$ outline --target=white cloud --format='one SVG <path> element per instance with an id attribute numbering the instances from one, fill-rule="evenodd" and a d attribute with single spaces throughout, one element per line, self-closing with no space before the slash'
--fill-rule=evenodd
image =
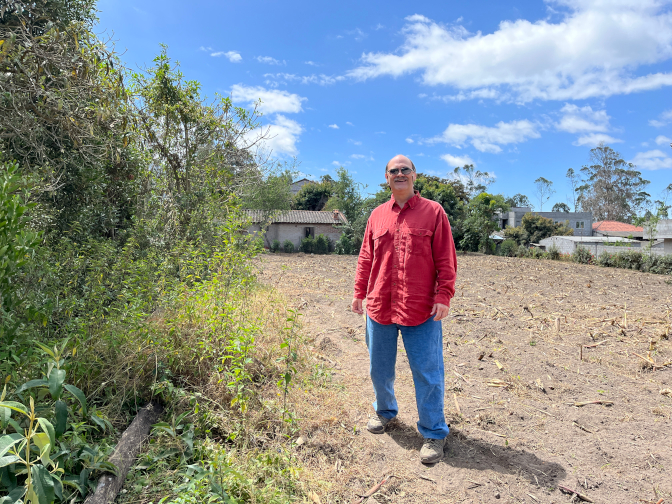
<path id="1" fill-rule="evenodd" d="M 339 129 L 338 125 L 336 124 L 332 124 L 327 127 L 334 129 Z"/>
<path id="2" fill-rule="evenodd" d="M 656 137 L 655 141 L 657 145 L 661 145 L 665 144 L 670 145 L 668 144 L 672 143 L 672 139 L 662 135 L 660 135 Z"/>
<path id="3" fill-rule="evenodd" d="M 288 113 L 296 113 L 302 111 L 302 101 L 307 99 L 296 94 L 292 94 L 286 91 L 266 89 L 260 86 L 256 87 L 250 87 L 239 84 L 232 86 L 231 97 L 234 102 L 244 102 L 251 106 L 260 99 L 262 103 L 258 108 L 262 113 L 275 113 L 279 112 Z"/>
<path id="4" fill-rule="evenodd" d="M 493 33 L 471 32 L 459 24 L 444 26 L 418 14 L 408 17 L 402 33 L 406 37 L 400 48 L 392 52 L 364 53 L 359 67 L 348 72 L 348 76 L 362 80 L 386 75 L 395 77 L 420 72 L 426 85 L 449 85 L 459 90 L 456 99 L 475 98 L 468 93 L 482 91 L 500 98 L 521 102 L 536 100 L 572 100 L 632 93 L 672 85 L 672 73 L 646 73 L 646 66 L 668 60 L 672 55 L 672 17 L 667 6 L 670 0 L 546 0 L 563 12 L 558 22 L 552 22 L 546 19 L 532 22 L 526 20 L 502 21 Z"/>
<path id="5" fill-rule="evenodd" d="M 332 165 L 340 167 L 343 164 L 338 161 L 332 161 Z"/>
<path id="6" fill-rule="evenodd" d="M 668 169 L 672 169 L 672 158 L 658 149 L 639 153 L 630 161 L 640 168 L 648 170 Z"/>
<path id="7" fill-rule="evenodd" d="M 450 168 L 461 167 L 465 165 L 474 165 L 475 167 L 475 163 L 468 155 L 462 156 L 454 156 L 449 154 L 445 154 L 440 156 L 449 166 Z"/>
<path id="8" fill-rule="evenodd" d="M 304 131 L 302 126 L 297 122 L 282 115 L 278 114 L 272 123 L 263 127 L 255 129 L 246 136 L 246 140 L 250 143 L 255 142 L 260 146 L 271 150 L 274 154 L 295 156 L 299 153 L 296 145 L 302 132 Z M 266 137 L 263 139 L 259 139 L 262 134 Z"/>
<path id="9" fill-rule="evenodd" d="M 312 66 L 319 66 L 318 64 L 312 61 L 305 61 L 304 64 Z"/>
<path id="10" fill-rule="evenodd" d="M 579 107 L 572 104 L 567 104 L 560 110 L 563 114 L 562 118 L 556 125 L 556 129 L 570 133 L 593 132 L 605 132 L 609 130 L 609 117 L 605 110 L 593 111 L 590 106 Z"/>
<path id="11" fill-rule="evenodd" d="M 659 121 L 654 119 L 649 121 L 649 125 L 656 127 L 664 127 L 672 121 L 672 109 L 662 112 L 659 117 Z"/>
<path id="12" fill-rule="evenodd" d="M 299 82 L 304 84 L 332 85 L 347 78 L 343 76 L 330 76 L 323 74 L 313 74 L 306 76 L 300 76 L 295 74 L 283 73 L 277 73 L 275 74 L 269 73 L 264 75 L 265 78 L 270 78 L 285 82 Z"/>
<path id="13" fill-rule="evenodd" d="M 619 143 L 624 142 L 621 140 L 602 133 L 592 133 L 579 137 L 572 145 L 581 146 L 585 146 L 594 147 L 602 143 L 608 144 Z"/>
<path id="14" fill-rule="evenodd" d="M 352 122 L 346 121 L 346 124 L 350 126 L 354 126 L 354 124 Z"/>
<path id="15" fill-rule="evenodd" d="M 501 121 L 493 127 L 489 127 L 475 124 L 451 124 L 441 135 L 428 140 L 429 143 L 443 142 L 460 148 L 469 143 L 479 151 L 495 153 L 501 152 L 501 145 L 520 143 L 530 138 L 539 138 L 538 125 L 527 120 L 521 120 L 507 123 Z"/>
<path id="16" fill-rule="evenodd" d="M 269 56 L 257 56 L 256 59 L 261 63 L 269 64 L 274 65 L 286 65 L 286 61 L 284 60 L 281 61 L 276 59 Z"/>
<path id="17" fill-rule="evenodd" d="M 409 137 L 405 139 L 406 142 L 410 144 L 414 143 L 414 140 L 411 138 Z"/>
<path id="18" fill-rule="evenodd" d="M 222 51 L 217 51 L 219 52 L 214 52 L 210 54 L 210 56 L 215 57 L 225 56 L 228 59 L 232 62 L 237 63 L 241 61 L 242 61 L 242 56 L 236 51 L 230 51 L 226 52 Z"/>
<path id="19" fill-rule="evenodd" d="M 348 139 L 348 142 L 361 147 L 362 143 L 361 141 L 357 141 L 352 139 Z"/>
<path id="20" fill-rule="evenodd" d="M 367 157 L 367 156 L 360 154 L 352 154 L 350 157 L 354 159 L 366 159 Z"/>
<path id="21" fill-rule="evenodd" d="M 208 47 L 200 46 L 199 49 L 201 51 L 207 52 L 211 52 L 213 49 L 212 47 Z"/>

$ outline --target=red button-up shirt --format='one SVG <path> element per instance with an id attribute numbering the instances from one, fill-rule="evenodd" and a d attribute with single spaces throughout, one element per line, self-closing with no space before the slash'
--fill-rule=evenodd
<path id="1" fill-rule="evenodd" d="M 417 192 L 401 209 L 394 198 L 374 209 L 368 221 L 357 265 L 354 298 L 367 300 L 367 313 L 375 321 L 381 324 L 419 325 L 427 320 L 435 303 L 440 303 L 448 306 L 455 291 L 454 287 L 457 267 L 456 254 L 450 225 L 444 210 L 439 203 L 421 197 Z"/>

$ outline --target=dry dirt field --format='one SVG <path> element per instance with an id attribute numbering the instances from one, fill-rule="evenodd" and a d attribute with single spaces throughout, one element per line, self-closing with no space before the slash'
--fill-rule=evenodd
<path id="1" fill-rule="evenodd" d="M 669 277 L 562 262 L 472 255 L 458 256 L 458 280 L 450 314 L 443 322 L 446 377 L 445 412 L 451 431 L 442 462 L 424 467 L 418 460 L 422 439 L 416 429 L 417 413 L 411 375 L 400 340 L 396 387 L 400 413 L 384 435 L 372 435 L 364 428 L 372 410 L 373 393 L 369 378 L 363 319 L 350 311 L 356 257 L 265 254 L 259 263 L 261 280 L 279 289 L 302 314 L 303 329 L 315 361 L 331 368 L 331 386 L 295 403 L 304 428 L 294 445 L 313 504 L 355 503 L 386 476 L 391 476 L 365 503 L 563 503 L 576 502 L 615 503 L 672 503 L 672 339 L 670 321 L 672 293 Z M 579 494 L 566 493 L 563 487 Z"/>

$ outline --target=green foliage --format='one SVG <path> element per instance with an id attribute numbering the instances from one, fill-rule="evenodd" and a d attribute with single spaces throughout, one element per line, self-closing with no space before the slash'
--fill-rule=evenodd
<path id="1" fill-rule="evenodd" d="M 561 212 L 568 213 L 571 211 L 570 207 L 566 204 L 562 202 L 557 202 L 559 203 L 554 204 L 551 211 L 554 212 Z"/>
<path id="2" fill-rule="evenodd" d="M 502 242 L 500 246 L 500 255 L 507 257 L 514 257 L 517 253 L 518 245 L 514 240 L 508 239 Z"/>
<path id="3" fill-rule="evenodd" d="M 107 455 L 105 450 L 87 442 L 87 431 L 96 429 L 111 430 L 112 426 L 98 411 L 89 408 L 83 392 L 73 385 L 65 383 L 66 373 L 65 365 L 68 355 L 73 356 L 75 351 L 65 352 L 67 341 L 60 347 L 49 348 L 41 344 L 36 343 L 49 357 L 44 378 L 31 380 L 18 387 L 14 394 L 17 400 L 7 400 L 7 387 L 6 383 L 0 398 L 0 428 L 5 434 L 0 437 L 0 489 L 10 495 L 25 496 L 25 501 L 48 504 L 70 501 L 85 497 L 94 486 L 98 471 L 115 471 L 114 466 L 106 461 Z"/>
<path id="4" fill-rule="evenodd" d="M 590 160 L 593 164 L 582 167 L 581 171 L 583 175 L 582 185 L 576 188 L 578 194 L 577 203 L 583 210 L 592 212 L 595 221 L 612 220 L 623 222 L 629 222 L 637 215 L 641 214 L 641 210 L 649 201 L 649 194 L 644 191 L 649 181 L 642 178 L 640 171 L 636 170 L 636 166 L 623 160 L 618 153 L 606 145 L 601 144 L 590 150 Z"/>
<path id="5" fill-rule="evenodd" d="M 21 292 L 18 278 L 23 272 L 25 264 L 34 253 L 39 243 L 39 233 L 28 230 L 29 221 L 27 211 L 35 205 L 28 203 L 29 195 L 25 193 L 25 181 L 18 175 L 18 167 L 16 163 L 5 163 L 0 165 L 0 340 L 6 345 L 11 345 L 22 321 L 17 315 L 17 311 L 23 308 L 25 293 Z"/>
<path id="6" fill-rule="evenodd" d="M 314 249 L 315 241 L 312 237 L 309 236 L 302 239 L 300 243 L 299 251 L 305 253 L 314 253 Z"/>
<path id="7" fill-rule="evenodd" d="M 527 245 L 531 243 L 538 243 L 542 240 L 551 236 L 569 236 L 573 235 L 573 231 L 567 223 L 559 223 L 555 224 L 553 220 L 548 218 L 543 217 L 535 213 L 529 212 L 523 216 L 520 227 L 508 227 L 504 230 L 504 234 L 507 238 L 515 240 L 519 245 Z"/>
<path id="8" fill-rule="evenodd" d="M 516 253 L 517 257 L 521 258 L 530 257 L 530 253 L 531 249 L 528 247 L 523 245 L 519 245 Z"/>
<path id="9" fill-rule="evenodd" d="M 511 207 L 526 207 L 530 208 L 533 207 L 527 196 L 520 193 L 518 193 L 513 196 L 506 199 L 506 203 Z"/>
<path id="10" fill-rule="evenodd" d="M 575 250 L 571 255 L 572 261 L 582 264 L 591 264 L 594 258 L 593 257 L 589 250 L 582 246 L 578 246 Z"/>
<path id="11" fill-rule="evenodd" d="M 332 195 L 324 206 L 323 210 L 333 210 L 338 209 L 343 213 L 349 222 L 355 222 L 361 214 L 363 206 L 363 199 L 359 191 L 360 184 L 355 181 L 345 167 L 340 167 L 337 171 L 338 179 L 332 183 Z"/>
<path id="12" fill-rule="evenodd" d="M 335 252 L 340 255 L 349 255 L 353 254 L 353 248 L 351 240 L 349 236 L 345 233 L 335 242 Z"/>
<path id="13" fill-rule="evenodd" d="M 293 242 L 290 241 L 292 240 L 287 239 L 283 244 L 283 251 L 286 253 L 293 253 L 295 249 Z"/>
<path id="14" fill-rule="evenodd" d="M 558 260 L 561 258 L 561 254 L 559 248 L 554 244 L 553 244 L 548 248 L 547 252 L 548 254 L 548 258 L 552 260 Z"/>
<path id="15" fill-rule="evenodd" d="M 493 217 L 500 212 L 504 212 L 508 210 L 508 206 L 501 195 L 493 195 L 483 192 L 470 201 L 467 208 L 467 217 L 464 222 L 464 236 L 459 244 L 460 248 L 464 250 L 473 251 L 490 252 L 492 249 L 492 241 L 489 237 L 495 230 L 500 229 Z"/>
<path id="16" fill-rule="evenodd" d="M 327 237 L 320 233 L 314 240 L 313 247 L 314 253 L 319 254 L 325 254 L 329 253 L 329 241 Z"/>
<path id="17" fill-rule="evenodd" d="M 271 252 L 275 253 L 279 251 L 280 249 L 280 244 L 279 240 L 275 239 L 272 243 L 270 249 Z"/>
<path id="18" fill-rule="evenodd" d="M 294 209 L 300 210 L 321 211 L 329 200 L 334 191 L 334 185 L 333 180 L 328 179 L 318 183 L 308 183 L 304 184 L 294 198 L 292 205 Z"/>

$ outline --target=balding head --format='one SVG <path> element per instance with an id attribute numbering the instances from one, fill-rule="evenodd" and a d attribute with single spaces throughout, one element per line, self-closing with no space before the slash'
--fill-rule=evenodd
<path id="1" fill-rule="evenodd" d="M 388 169 L 391 163 L 399 161 L 404 162 L 410 164 L 410 166 L 413 170 L 415 173 L 416 169 L 412 161 L 406 156 L 399 154 L 395 156 L 386 164 L 385 169 L 386 174 Z"/>

